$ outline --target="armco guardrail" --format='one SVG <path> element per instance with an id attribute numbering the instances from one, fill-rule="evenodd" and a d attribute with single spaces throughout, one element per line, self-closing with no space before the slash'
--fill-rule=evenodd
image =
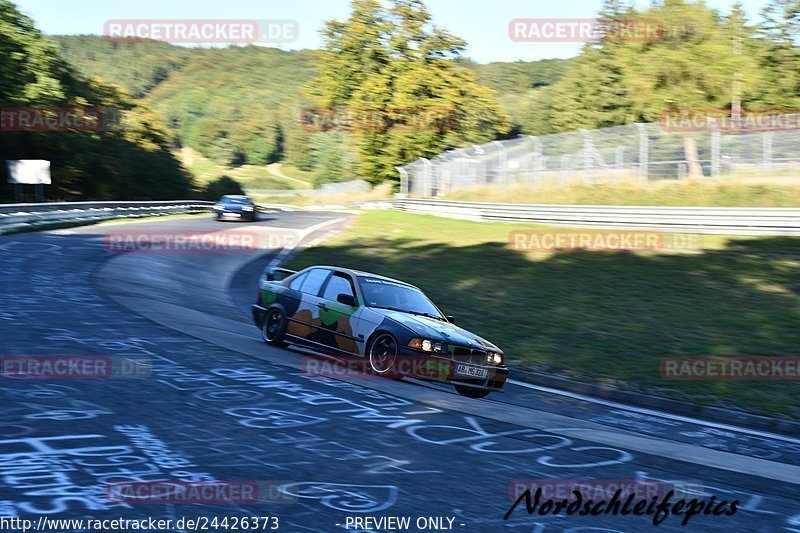
<path id="1" fill-rule="evenodd" d="M 58 223 L 86 223 L 117 218 L 197 213 L 210 211 L 215 202 L 191 200 L 181 201 L 146 201 L 124 202 L 80 202 L 17 204 L 0 204 L 0 234 L 16 230 Z"/>
<path id="2" fill-rule="evenodd" d="M 672 232 L 687 233 L 800 236 L 800 208 L 757 208 L 699 207 L 619 206 L 525 204 L 471 202 L 419 199 L 399 199 L 392 199 L 392 207 L 398 210 L 472 220 L 521 222 L 580 227 L 649 229 Z"/>

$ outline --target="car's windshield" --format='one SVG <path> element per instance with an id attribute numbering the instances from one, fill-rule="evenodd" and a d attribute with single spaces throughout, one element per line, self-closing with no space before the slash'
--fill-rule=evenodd
<path id="1" fill-rule="evenodd" d="M 438 318 L 443 318 L 442 314 L 430 300 L 419 290 L 413 287 L 378 278 L 360 277 L 359 282 L 367 306 L 372 307 L 392 309 L 412 313 L 426 315 Z"/>
<path id="2" fill-rule="evenodd" d="M 244 205 L 252 203 L 249 198 L 239 197 L 223 197 L 219 203 L 236 204 L 244 204 Z"/>

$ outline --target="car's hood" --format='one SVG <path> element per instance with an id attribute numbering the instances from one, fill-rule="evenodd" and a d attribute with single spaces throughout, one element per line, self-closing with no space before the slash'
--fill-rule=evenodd
<path id="1" fill-rule="evenodd" d="M 379 313 L 388 318 L 396 321 L 414 331 L 421 338 L 445 342 L 449 344 L 479 349 L 488 349 L 496 351 L 501 351 L 500 349 L 488 341 L 470 332 L 451 323 L 413 314 L 390 310 L 372 308 L 372 310 Z"/>

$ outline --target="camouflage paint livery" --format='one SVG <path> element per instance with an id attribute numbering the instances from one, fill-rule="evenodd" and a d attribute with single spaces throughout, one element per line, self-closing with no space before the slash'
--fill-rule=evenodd
<path id="1" fill-rule="evenodd" d="M 269 271 L 261 282 L 257 301 L 252 310 L 255 324 L 261 329 L 269 309 L 279 308 L 286 319 L 284 342 L 302 345 L 327 354 L 368 358 L 371 341 L 379 334 L 388 334 L 396 340 L 398 351 L 397 357 L 423 357 L 443 363 L 452 369 L 444 380 L 465 387 L 490 391 L 502 391 L 508 373 L 503 352 L 490 342 L 444 319 L 444 315 L 436 318 L 401 311 L 369 306 L 362 288 L 363 283 L 393 284 L 421 292 L 416 287 L 397 280 L 359 271 L 327 266 L 313 266 L 297 272 L 280 269 Z M 442 348 L 437 354 L 408 346 L 412 339 L 425 339 L 438 344 Z M 345 303 L 336 300 L 338 292 L 352 292 L 353 302 Z M 466 367 L 472 367 L 479 377 L 460 375 Z M 291 274 L 282 280 L 275 280 L 276 274 Z"/>

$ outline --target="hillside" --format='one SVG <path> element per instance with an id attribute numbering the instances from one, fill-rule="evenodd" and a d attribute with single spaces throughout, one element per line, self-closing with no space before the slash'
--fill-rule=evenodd
<path id="1" fill-rule="evenodd" d="M 570 64 L 571 60 L 559 59 L 549 59 L 538 61 L 496 62 L 481 64 L 466 60 L 462 61 L 463 65 L 474 71 L 480 84 L 493 88 L 501 96 L 525 93 L 531 89 L 550 85 L 558 81 L 564 74 Z"/>
<path id="2" fill-rule="evenodd" d="M 86 76 L 101 78 L 123 88 L 136 98 L 141 98 L 187 63 L 191 57 L 202 51 L 179 47 L 160 42 L 130 42 L 112 41 L 96 35 L 81 35 L 77 36 L 55 36 L 49 37 L 58 44 L 61 56 Z"/>
<path id="3" fill-rule="evenodd" d="M 125 89 L 159 114 L 175 137 L 176 148 L 189 147 L 221 166 L 262 165 L 284 160 L 310 171 L 316 159 L 325 160 L 325 156 L 315 156 L 314 149 L 341 149 L 334 139 L 313 142 L 313 134 L 300 128 L 299 121 L 301 107 L 312 105 L 303 90 L 318 74 L 319 51 L 284 51 L 273 48 L 251 46 L 216 49 L 178 47 L 166 43 L 112 41 L 99 36 L 54 36 L 66 60 L 84 74 L 102 78 Z M 536 87 L 549 85 L 561 77 L 568 60 L 480 64 L 464 59 L 461 64 L 473 71 L 480 83 L 496 90 L 500 105 L 505 113 L 515 118 L 521 97 Z M 334 179 L 346 179 L 342 174 Z"/>
<path id="4" fill-rule="evenodd" d="M 317 53 L 311 51 L 287 52 L 272 48 L 250 46 L 243 48 L 210 49 L 198 51 L 185 66 L 157 86 L 144 100 L 151 107 L 158 111 L 176 134 L 181 144 L 192 148 L 219 163 L 231 166 L 245 164 L 262 165 L 285 159 L 302 160 L 302 154 L 298 152 L 306 141 L 307 133 L 300 128 L 299 121 L 303 87 L 315 77 Z"/>
<path id="5" fill-rule="evenodd" d="M 88 128 L 83 120 L 54 121 L 42 128 L 24 128 L 6 120 L 0 134 L 0 160 L 45 159 L 51 162 L 52 185 L 46 186 L 45 195 L 48 200 L 111 199 L 150 199 L 183 198 L 196 194 L 190 175 L 182 167 L 170 151 L 170 137 L 156 115 L 122 92 L 100 80 L 79 72 L 61 57 L 57 47 L 36 29 L 32 20 L 21 14 L 10 1 L 0 0 L 0 90 L 0 104 L 10 114 L 16 108 L 27 115 L 35 108 L 41 116 L 58 117 L 99 115 L 116 119 Z M 6 165 L 0 167 L 0 200 L 13 201 L 13 187 L 6 184 Z"/>

